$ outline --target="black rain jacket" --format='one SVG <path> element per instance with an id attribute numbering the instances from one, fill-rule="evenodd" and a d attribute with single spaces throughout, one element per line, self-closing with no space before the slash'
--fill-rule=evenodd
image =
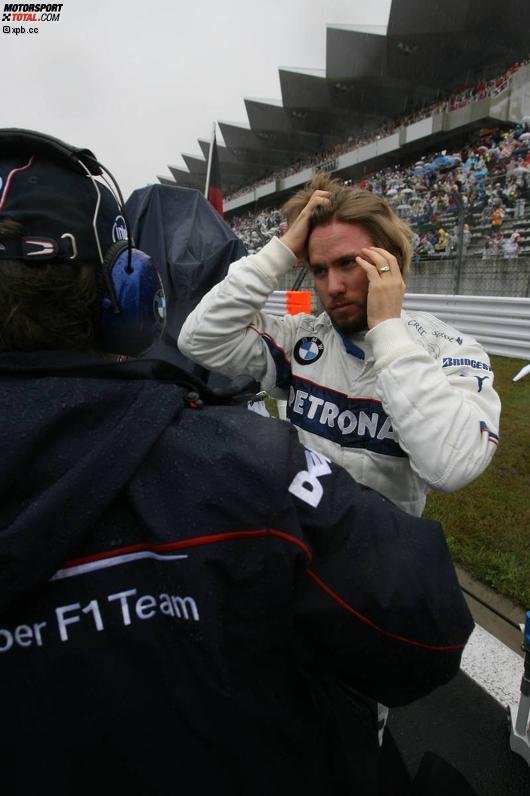
<path id="1" fill-rule="evenodd" d="M 2 792 L 13 794 L 216 794 L 220 796 L 373 794 L 377 789 L 377 739 L 374 707 L 361 693 L 389 705 L 401 705 L 422 696 L 454 676 L 472 626 L 439 524 L 407 515 L 319 455 L 302 448 L 290 424 L 260 417 L 238 405 L 215 405 L 216 399 L 171 365 L 153 362 L 101 363 L 78 354 L 1 354 L 0 359 L 0 675 Z"/>

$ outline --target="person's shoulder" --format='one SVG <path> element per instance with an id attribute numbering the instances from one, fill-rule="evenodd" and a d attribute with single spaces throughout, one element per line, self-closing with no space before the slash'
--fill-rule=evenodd
<path id="1" fill-rule="evenodd" d="M 295 432 L 290 423 L 271 417 L 265 417 L 249 410 L 245 404 L 231 406 L 205 406 L 201 408 L 184 412 L 176 427 L 175 443 L 189 447 L 191 458 L 198 464 L 203 463 L 206 470 L 213 460 L 223 460 L 230 471 L 230 459 L 239 459 L 253 472 L 269 469 L 266 463 L 276 461 L 276 466 L 280 466 Z"/>
<path id="2" fill-rule="evenodd" d="M 470 335 L 461 332 L 456 328 L 429 312 L 413 310 L 415 311 L 403 311 L 402 317 L 411 335 L 427 349 L 436 351 L 438 357 L 445 349 L 456 349 L 462 346 L 478 346 L 477 341 Z"/>
<path id="3" fill-rule="evenodd" d="M 471 335 L 460 331 L 431 313 L 418 311 L 403 313 L 403 317 L 411 334 L 430 355 L 441 364 L 442 368 L 459 367 L 467 367 L 491 370 L 490 359 L 483 346 Z"/>
<path id="4" fill-rule="evenodd" d="M 320 329 L 326 328 L 330 326 L 329 318 L 325 312 L 317 316 L 306 313 L 298 313 L 294 315 L 285 315 L 283 318 L 284 323 L 289 325 L 293 328 L 302 333 L 310 334 L 315 333 Z"/>
<path id="5" fill-rule="evenodd" d="M 175 511 L 193 518 L 198 522 L 202 517 L 216 528 L 228 525 L 235 527 L 272 527 L 288 509 L 290 499 L 288 489 L 301 456 L 295 428 L 285 421 L 260 416 L 248 410 L 244 403 L 236 406 L 205 405 L 185 408 L 158 439 L 151 452 L 137 472 L 146 495 L 151 488 L 158 501 L 164 500 L 165 511 Z"/>

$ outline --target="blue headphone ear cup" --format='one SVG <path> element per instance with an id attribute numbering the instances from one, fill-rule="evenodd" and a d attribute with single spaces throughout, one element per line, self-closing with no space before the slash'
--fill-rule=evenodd
<path id="1" fill-rule="evenodd" d="M 129 263 L 129 250 L 127 242 L 121 242 L 111 247 L 104 261 L 104 282 L 100 328 L 100 343 L 103 349 L 112 353 L 134 355 L 149 347 L 162 331 L 165 323 L 165 298 L 162 283 L 158 273 L 149 256 L 140 250 L 132 249 Z"/>

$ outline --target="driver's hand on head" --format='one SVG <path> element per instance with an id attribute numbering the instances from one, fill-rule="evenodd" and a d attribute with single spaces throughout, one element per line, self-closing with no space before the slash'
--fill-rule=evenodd
<path id="1" fill-rule="evenodd" d="M 286 245 L 293 253 L 296 257 L 301 258 L 306 248 L 310 227 L 310 222 L 313 211 L 319 207 L 330 205 L 330 192 L 322 190 L 315 190 L 310 199 L 306 205 L 291 225 L 286 233 L 281 238 L 282 243 Z"/>
<path id="2" fill-rule="evenodd" d="M 372 329 L 380 323 L 391 318 L 399 318 L 401 314 L 403 299 L 405 291 L 405 286 L 396 257 L 384 249 L 373 246 L 361 250 L 361 255 L 356 258 L 356 262 L 361 266 L 366 273 L 368 280 L 367 313 L 368 328 Z"/>

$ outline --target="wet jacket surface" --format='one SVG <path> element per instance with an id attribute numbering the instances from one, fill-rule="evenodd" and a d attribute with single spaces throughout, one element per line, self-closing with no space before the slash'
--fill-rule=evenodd
<path id="1" fill-rule="evenodd" d="M 321 456 L 301 448 L 291 424 L 261 418 L 238 406 L 200 405 L 183 375 L 171 366 L 134 362 L 104 365 L 74 354 L 4 355 L 0 356 L 0 435 L 3 453 L 0 466 L 0 663 L 2 783 L 6 793 L 253 794 L 317 794 L 374 793 L 377 785 L 377 738 L 373 706 L 357 691 L 390 705 L 403 704 L 425 694 L 457 673 L 461 652 L 472 627 L 439 525 L 406 515 Z"/>
<path id="2" fill-rule="evenodd" d="M 297 258 L 276 238 L 255 255 L 243 258 L 231 266 L 227 277 L 206 295 L 184 323 L 178 340 L 181 351 L 202 365 L 230 376 L 249 372 L 267 390 L 279 389 L 288 402 L 287 417 L 297 428 L 303 443 L 315 448 L 345 467 L 355 479 L 382 493 L 406 511 L 420 516 L 428 491 L 451 491 L 461 488 L 482 473 L 491 460 L 498 442 L 500 401 L 493 387 L 493 374 L 487 354 L 472 336 L 464 335 L 431 314 L 422 312 L 403 312 L 401 318 L 387 320 L 366 333 L 344 337 L 332 325 L 327 312 L 316 317 L 305 314 L 277 318 L 261 311 L 281 275 L 288 272 Z"/>

